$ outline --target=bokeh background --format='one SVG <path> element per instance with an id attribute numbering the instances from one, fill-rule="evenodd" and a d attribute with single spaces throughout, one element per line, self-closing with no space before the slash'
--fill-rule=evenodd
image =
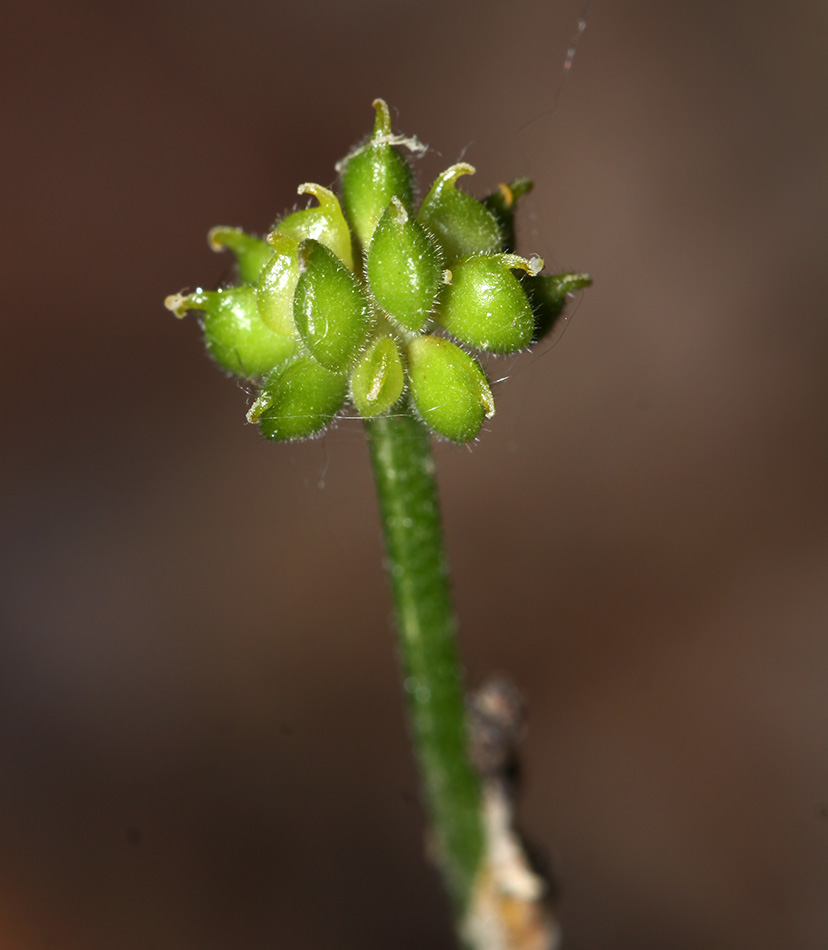
<path id="1" fill-rule="evenodd" d="M 206 248 L 206 230 L 219 222 L 262 232 L 294 202 L 300 181 L 334 182 L 334 162 L 370 129 L 374 96 L 390 101 L 397 126 L 434 147 L 418 166 L 422 184 L 461 156 L 477 166 L 476 194 L 523 173 L 538 183 L 522 207 L 521 246 L 556 267 L 591 270 L 596 285 L 572 304 L 568 324 L 535 353 L 492 362 L 499 413 L 473 448 L 436 447 L 469 683 L 505 671 L 520 685 L 530 707 L 520 821 L 561 880 L 561 916 L 569 950 L 720 948 L 811 950 L 828 945 L 828 439 L 828 14 L 824 3 L 495 0 L 420 2 L 59 3 L 37 0 L 4 12 L 2 74 L 4 442 L 0 592 L 0 939 L 1 950 L 219 950 L 452 947 L 442 895 L 424 856 L 423 819 L 406 736 L 368 458 L 359 423 L 345 420 L 322 440 L 296 446 L 266 445 L 244 421 L 247 394 L 208 364 L 193 319 L 177 322 L 161 306 L 165 294 L 226 277 L 226 261 Z"/>

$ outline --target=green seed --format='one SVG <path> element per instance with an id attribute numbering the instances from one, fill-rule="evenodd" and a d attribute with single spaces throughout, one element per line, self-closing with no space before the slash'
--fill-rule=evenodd
<path id="1" fill-rule="evenodd" d="M 308 239 L 299 246 L 299 265 L 300 273 L 294 296 L 294 322 L 301 339 L 316 360 L 331 371 L 342 372 L 350 366 L 364 343 L 370 327 L 370 307 L 364 292 L 351 273 L 334 253 L 316 240 Z"/>
<path id="2" fill-rule="evenodd" d="M 189 294 L 171 294 L 164 302 L 164 306 L 178 317 L 183 317 L 188 310 L 203 310 L 205 314 L 203 322 L 204 338 L 211 356 L 220 366 L 237 376 L 251 377 L 262 376 L 291 356 L 296 346 L 294 339 L 275 334 L 265 326 L 256 307 L 256 290 L 244 285 L 240 287 L 229 287 L 225 290 L 196 290 Z"/>
<path id="3" fill-rule="evenodd" d="M 226 227 L 214 227 L 208 234 L 208 242 L 213 251 L 219 252 L 226 248 L 230 249 L 236 256 L 239 276 L 242 282 L 254 285 L 258 282 L 261 273 L 272 255 L 272 251 L 268 243 L 245 233 L 241 229 Z"/>
<path id="4" fill-rule="evenodd" d="M 245 377 L 260 377 L 290 357 L 295 349 L 295 339 L 271 331 L 260 318 L 256 304 L 255 292 L 252 287 L 242 286 L 216 292 L 217 307 L 207 309 L 204 321 L 205 340 L 208 350 L 217 363 L 234 374 Z"/>
<path id="5" fill-rule="evenodd" d="M 402 139 L 392 135 L 388 105 L 381 99 L 376 99 L 373 104 L 376 112 L 374 131 L 370 139 L 341 162 L 338 167 L 342 175 L 342 194 L 345 213 L 362 247 L 367 248 L 380 218 L 395 196 L 407 210 L 411 210 L 413 198 L 412 174 L 405 157 L 390 143 L 398 142 L 414 149 L 421 147 L 415 140 Z"/>
<path id="6" fill-rule="evenodd" d="M 276 369 L 266 381 L 262 390 L 248 413 L 248 421 L 259 422 L 264 437 L 281 441 L 301 439 L 320 433 L 332 420 L 343 404 L 347 393 L 347 379 L 345 375 L 330 372 L 309 356 L 301 356 Z"/>
<path id="7" fill-rule="evenodd" d="M 520 178 L 512 181 L 507 184 L 501 183 L 495 192 L 485 197 L 482 202 L 492 213 L 500 226 L 503 237 L 502 252 L 514 252 L 516 248 L 515 226 L 514 221 L 517 203 L 520 198 L 531 191 L 534 183 L 528 178 Z"/>
<path id="8" fill-rule="evenodd" d="M 274 231 L 269 238 L 270 242 L 271 258 L 263 271 L 256 289 L 256 295 L 259 313 L 263 321 L 272 331 L 285 336 L 292 336 L 296 333 L 293 315 L 293 299 L 299 275 L 298 244 L 294 239 Z"/>
<path id="9" fill-rule="evenodd" d="M 263 376 L 291 356 L 295 348 L 295 340 L 272 332 L 264 323 L 258 313 L 255 288 L 246 285 L 217 291 L 206 291 L 199 289 L 188 295 L 177 294 L 169 296 L 164 304 L 179 317 L 192 309 L 204 311 L 203 328 L 208 351 L 217 363 L 231 373 L 247 378 Z"/>
<path id="10" fill-rule="evenodd" d="M 428 426 L 440 435 L 457 442 L 466 442 L 475 437 L 485 419 L 494 415 L 495 409 L 492 393 L 482 369 L 474 359 L 450 341 L 437 337 L 426 335 L 414 339 L 408 346 L 408 374 L 414 405 Z"/>
<path id="11" fill-rule="evenodd" d="M 538 342 L 549 333 L 564 309 L 568 293 L 588 287 L 592 284 L 592 278 L 587 274 L 570 272 L 553 275 L 526 276 L 522 282 L 534 310 L 534 327 L 532 342 Z"/>
<path id="12" fill-rule="evenodd" d="M 416 219 L 436 237 L 449 263 L 459 258 L 474 254 L 491 253 L 500 250 L 503 242 L 503 235 L 495 217 L 489 209 L 470 195 L 457 189 L 456 182 L 461 175 L 474 174 L 475 169 L 467 163 L 460 163 L 450 167 L 437 178 L 422 203 Z"/>
<path id="13" fill-rule="evenodd" d="M 476 348 L 495 353 L 510 353 L 530 344 L 534 328 L 533 311 L 523 287 L 510 268 L 519 268 L 536 273 L 543 264 L 537 257 L 530 262 L 514 255 L 500 255 L 467 257 L 452 266 L 450 282 L 441 304 L 439 319 L 448 331 L 461 341 Z"/>
<path id="14" fill-rule="evenodd" d="M 386 411 L 400 399 L 404 383 L 404 375 L 402 363 L 396 343 L 389 336 L 380 336 L 374 341 L 360 358 L 355 367 L 351 383 L 351 393 L 354 404 L 362 417 L 370 418 Z"/>
<path id="15" fill-rule="evenodd" d="M 366 272 L 371 291 L 381 307 L 405 328 L 418 332 L 429 318 L 436 296 L 443 284 L 442 271 L 439 255 L 426 231 L 411 219 L 400 200 L 394 197 L 376 227 L 368 250 Z"/>
<path id="16" fill-rule="evenodd" d="M 298 243 L 308 238 L 314 239 L 329 248 L 345 265 L 349 270 L 353 270 L 353 257 L 350 231 L 343 215 L 339 201 L 334 193 L 320 185 L 311 183 L 303 183 L 297 190 L 299 195 L 308 193 L 316 197 L 319 205 L 297 211 L 287 216 L 276 225 L 274 231 L 292 238 Z M 267 239 L 272 243 L 272 235 Z"/>

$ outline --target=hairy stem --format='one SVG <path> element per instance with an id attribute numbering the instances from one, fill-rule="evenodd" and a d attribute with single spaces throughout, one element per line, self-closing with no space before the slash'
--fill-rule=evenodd
<path id="1" fill-rule="evenodd" d="M 412 736 L 421 774 L 436 854 L 458 923 L 463 920 L 483 851 L 480 782 L 468 756 L 465 698 L 456 641 L 456 633 L 430 440 L 427 430 L 410 412 L 366 421 L 385 538 Z"/>

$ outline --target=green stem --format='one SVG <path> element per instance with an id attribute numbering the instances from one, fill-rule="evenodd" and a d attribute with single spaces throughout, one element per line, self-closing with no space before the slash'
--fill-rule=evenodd
<path id="1" fill-rule="evenodd" d="M 409 411 L 400 415 L 379 417 L 366 422 L 386 544 L 389 571 L 395 607 L 402 665 L 412 732 L 430 818 L 436 853 L 458 922 L 463 920 L 483 850 L 480 781 L 469 760 L 465 703 L 431 447 L 428 431 Z"/>

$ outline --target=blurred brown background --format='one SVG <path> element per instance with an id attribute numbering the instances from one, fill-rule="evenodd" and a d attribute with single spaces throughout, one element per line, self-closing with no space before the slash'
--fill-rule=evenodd
<path id="1" fill-rule="evenodd" d="M 334 182 L 333 164 L 371 127 L 373 96 L 387 97 L 399 128 L 434 146 L 419 166 L 423 181 L 462 156 L 477 166 L 476 194 L 521 173 L 538 183 L 522 207 L 522 249 L 595 275 L 562 334 L 533 354 L 494 362 L 499 413 L 473 450 L 437 447 L 443 502 L 470 682 L 504 670 L 523 688 L 531 710 L 521 822 L 562 879 L 562 916 L 569 950 L 731 948 L 806 950 L 828 946 L 828 440 L 828 109 L 828 15 L 824 3 L 593 3 L 564 89 L 564 61 L 585 2 L 389 2 L 47 3 L 6 11 L 2 74 L 4 431 L 0 667 L 0 949 L 5 950 L 220 950 L 451 947 L 438 881 L 423 859 L 423 821 L 405 733 L 370 472 L 359 423 L 345 421 L 323 440 L 293 447 L 264 444 L 244 421 L 246 395 L 205 360 L 194 319 L 178 323 L 161 306 L 166 293 L 223 279 L 226 262 L 206 248 L 205 231 L 219 222 L 261 231 L 294 202 L 300 181 Z"/>

